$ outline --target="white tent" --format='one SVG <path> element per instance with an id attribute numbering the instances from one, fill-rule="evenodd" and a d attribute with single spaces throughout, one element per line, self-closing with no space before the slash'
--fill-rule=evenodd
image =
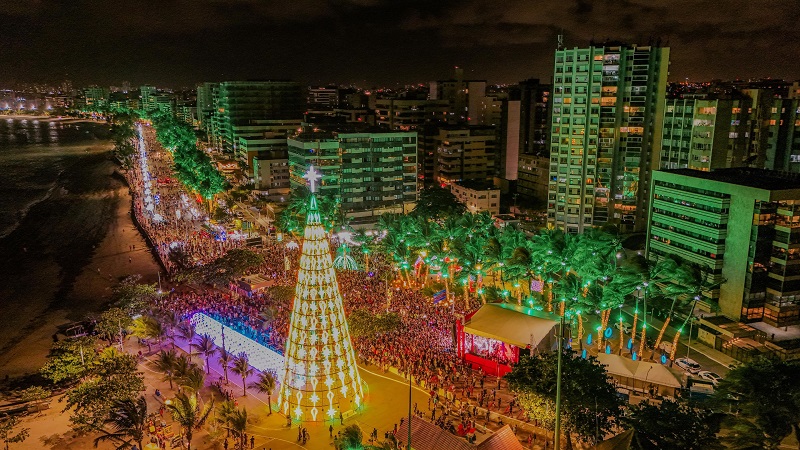
<path id="1" fill-rule="evenodd" d="M 529 308 L 507 304 L 485 304 L 464 325 L 464 332 L 475 335 L 502 341 L 524 349 L 529 345 L 533 348 L 539 348 L 549 351 L 556 341 L 555 337 L 558 324 L 556 320 L 546 319 L 548 315 Z"/>
<path id="2" fill-rule="evenodd" d="M 602 353 L 597 356 L 599 362 L 606 366 L 607 372 L 620 384 L 635 389 L 647 390 L 650 385 L 659 386 L 659 392 L 665 394 L 674 395 L 674 390 L 682 386 L 679 380 L 668 367 L 658 363 L 643 361 L 636 361 L 619 355 Z"/>

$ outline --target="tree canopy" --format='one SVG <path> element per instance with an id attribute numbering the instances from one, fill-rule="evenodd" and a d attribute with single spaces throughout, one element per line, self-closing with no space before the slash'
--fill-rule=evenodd
<path id="1" fill-rule="evenodd" d="M 633 448 L 637 450 L 679 449 L 692 450 L 713 450 L 723 448 L 716 435 L 720 430 L 720 416 L 707 409 L 693 407 L 688 404 L 665 398 L 660 405 L 645 402 L 629 406 L 627 413 L 620 421 L 622 425 L 632 428 L 635 432 Z"/>
<path id="2" fill-rule="evenodd" d="M 455 196 L 447 189 L 437 186 L 422 189 L 419 193 L 419 199 L 414 209 L 411 214 L 418 217 L 434 219 L 438 219 L 450 216 L 457 216 L 463 214 L 466 210 L 465 206 L 457 200 Z"/>
<path id="3" fill-rule="evenodd" d="M 730 430 L 724 435 L 723 440 L 737 449 L 776 449 L 785 438 L 793 433 L 796 439 L 800 440 L 800 367 L 800 360 L 782 361 L 761 357 L 732 370 L 727 375 L 718 385 L 714 400 L 722 411 L 728 412 L 723 425 Z"/>
<path id="4" fill-rule="evenodd" d="M 571 448 L 571 434 L 576 434 L 582 442 L 591 442 L 597 435 L 601 438 L 613 429 L 614 424 L 621 412 L 621 401 L 603 366 L 593 356 L 585 359 L 570 349 L 563 353 L 562 364 L 562 384 L 561 388 L 562 424 L 569 445 Z M 554 429 L 557 370 L 557 351 L 532 356 L 522 355 L 519 362 L 506 376 L 510 387 L 518 396 L 520 404 L 531 417 L 536 417 L 546 428 Z"/>

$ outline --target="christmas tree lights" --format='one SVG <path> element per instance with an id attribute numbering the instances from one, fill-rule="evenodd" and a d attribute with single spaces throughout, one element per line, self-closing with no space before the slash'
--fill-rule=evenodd
<path id="1" fill-rule="evenodd" d="M 295 296 L 286 346 L 283 382 L 280 390 L 279 407 L 284 414 L 303 421 L 322 421 L 336 418 L 345 411 L 358 409 L 363 401 L 363 388 L 350 338 L 349 329 L 344 316 L 342 299 L 334 269 L 329 242 L 322 224 L 314 193 L 319 174 L 312 166 L 304 177 L 310 181 L 311 194 L 295 292 Z"/>

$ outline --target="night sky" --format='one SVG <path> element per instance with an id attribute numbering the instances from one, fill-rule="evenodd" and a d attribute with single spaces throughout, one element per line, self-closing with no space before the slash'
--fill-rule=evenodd
<path id="1" fill-rule="evenodd" d="M 515 82 L 532 76 L 550 80 L 557 34 L 563 29 L 566 47 L 585 46 L 589 40 L 611 39 L 644 44 L 652 37 L 659 37 L 672 48 L 671 80 L 766 77 L 800 79 L 800 9 L 796 0 L 423 0 L 149 0 L 0 0 L 0 82 L 55 82 L 69 77 L 75 84 L 119 85 L 122 80 L 176 87 L 192 85 L 199 81 L 257 78 L 288 78 L 310 83 L 355 83 L 363 87 L 421 82 L 449 76 L 453 65 L 463 66 L 470 77 L 487 79 L 494 83 Z"/>

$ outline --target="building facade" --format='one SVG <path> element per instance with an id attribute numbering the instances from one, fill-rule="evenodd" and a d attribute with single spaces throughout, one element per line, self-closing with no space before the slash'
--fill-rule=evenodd
<path id="1" fill-rule="evenodd" d="M 549 156 L 528 154 L 523 154 L 519 156 L 518 175 L 516 187 L 516 192 L 519 196 L 520 200 L 535 206 L 544 206 L 547 202 L 548 195 L 550 160 Z"/>
<path id="2" fill-rule="evenodd" d="M 434 180 L 441 185 L 447 185 L 458 182 L 469 181 L 490 181 L 494 177 L 496 157 L 496 131 L 495 127 L 475 126 L 447 126 L 438 129 L 438 133 L 432 140 L 435 150 Z"/>
<path id="3" fill-rule="evenodd" d="M 257 130 L 260 124 L 269 128 L 276 121 L 301 121 L 305 110 L 305 99 L 304 90 L 298 83 L 289 81 L 229 81 L 220 83 L 213 93 L 214 112 L 211 129 L 214 145 L 226 152 L 235 152 L 238 139 L 246 133 L 255 133 L 249 135 L 257 135 L 263 131 L 270 131 L 269 129 Z"/>
<path id="4" fill-rule="evenodd" d="M 454 183 L 450 185 L 451 192 L 457 199 L 460 203 L 464 204 L 470 213 L 489 212 L 492 216 L 500 214 L 500 189 L 496 188 L 490 184 L 486 183 L 475 183 L 466 182 L 462 183 Z"/>
<path id="5" fill-rule="evenodd" d="M 763 322 L 778 327 L 800 323 L 800 175 L 750 168 L 733 168 L 708 171 L 685 169 L 653 172 L 652 197 L 648 231 L 648 258 L 655 259 L 668 255 L 674 255 L 701 267 L 708 283 L 714 288 L 703 292 L 700 306 L 708 311 L 717 312 L 731 319 L 749 322 Z"/>
<path id="6" fill-rule="evenodd" d="M 418 198 L 417 177 L 417 135 L 413 132 L 372 132 L 350 133 L 304 132 L 288 139 L 288 156 L 292 188 L 306 185 L 306 180 L 302 177 L 312 164 L 323 174 L 318 188 L 319 195 L 327 195 L 339 200 L 341 212 L 355 227 L 368 227 L 376 223 L 381 215 L 387 213 L 403 213 L 412 210 Z"/>
<path id="7" fill-rule="evenodd" d="M 645 228 L 650 173 L 657 167 L 657 155 L 661 142 L 661 130 L 669 62 L 669 49 L 661 47 L 620 45 L 557 50 L 555 57 L 550 146 L 551 165 L 548 198 L 548 222 L 571 233 L 581 232 L 584 228 L 609 223 L 618 225 L 623 232 L 640 230 Z"/>

